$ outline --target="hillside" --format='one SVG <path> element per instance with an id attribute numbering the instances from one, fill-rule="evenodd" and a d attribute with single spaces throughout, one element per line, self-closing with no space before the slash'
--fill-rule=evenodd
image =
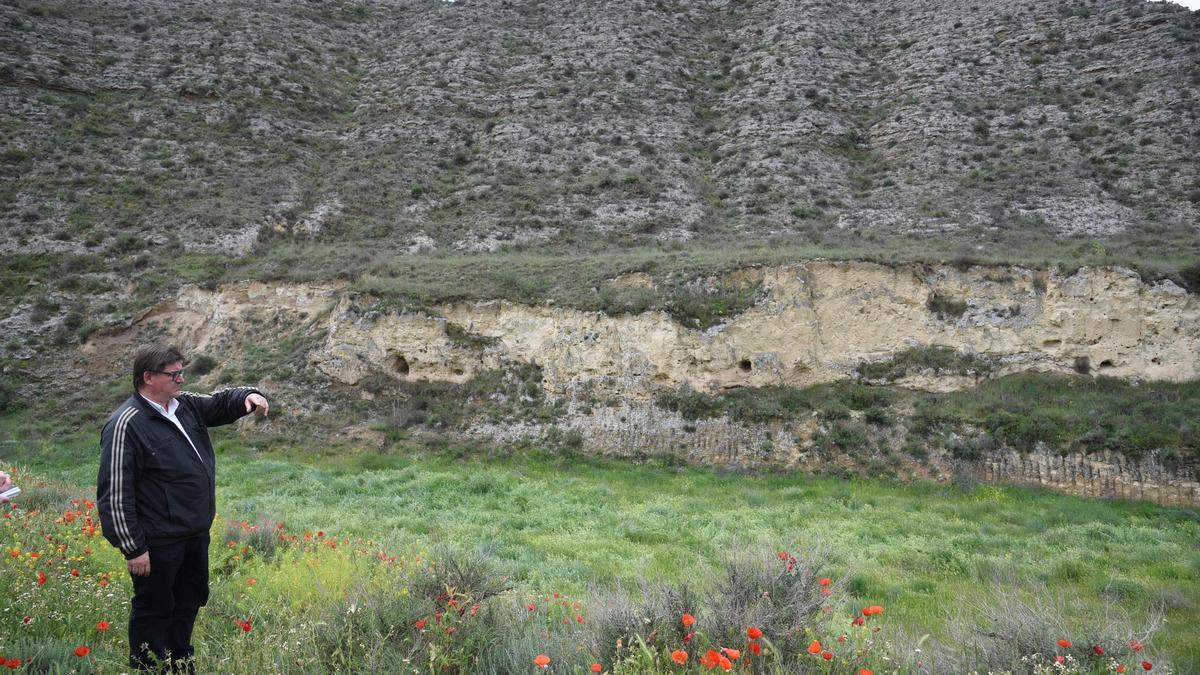
<path id="1" fill-rule="evenodd" d="M 1050 3 L 1006 1 L 973 6 L 951 1 L 797 2 L 450 2 L 446 1 L 349 3 L 6 2 L 0 10 L 0 127 L 5 130 L 0 198 L 5 252 L 208 251 L 242 254 L 282 236 L 385 246 L 388 251 L 488 251 L 503 248 L 798 237 L 819 243 L 828 231 L 937 234 L 985 246 L 1011 235 L 1042 241 L 1073 234 L 1195 238 L 1200 198 L 1200 132 L 1195 103 L 1200 82 L 1200 19 L 1177 5 L 1124 0 Z"/>
<path id="2" fill-rule="evenodd" d="M 281 398 L 286 434 L 312 433 L 382 448 L 409 434 L 461 434 L 517 442 L 528 436 L 572 450 L 667 453 L 736 466 L 804 466 L 848 455 L 835 469 L 904 477 L 1021 477 L 1081 492 L 1200 502 L 1197 292 L 1200 288 L 1200 17 L 1174 4 L 1108 0 L 1057 2 L 656 2 L 8 2 L 0 3 L 0 237 L 0 441 L 87 430 L 123 393 L 123 365 L 135 341 L 173 339 L 197 358 L 196 385 L 265 380 Z M 1007 376 L 1050 398 L 1041 408 L 1008 394 Z M 805 266 L 813 268 L 857 271 L 833 284 Z"/>

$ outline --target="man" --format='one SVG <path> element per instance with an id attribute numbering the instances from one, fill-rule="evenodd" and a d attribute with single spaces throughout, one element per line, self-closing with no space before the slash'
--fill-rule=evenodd
<path id="1" fill-rule="evenodd" d="M 129 624 L 130 667 L 135 669 L 168 668 L 174 672 L 194 672 L 192 632 L 198 609 L 207 603 L 209 531 L 215 515 L 215 456 L 206 428 L 228 424 L 252 412 L 266 415 L 270 405 L 257 389 L 242 387 L 201 395 L 180 391 L 184 376 L 183 354 L 173 348 L 157 345 L 139 349 L 133 363 L 134 394 L 113 413 L 102 430 L 97 505 L 105 538 L 124 554 L 134 587 Z"/>
<path id="2" fill-rule="evenodd" d="M 9 474 L 8 474 L 0 470 L 0 493 L 2 493 L 11 487 L 11 480 Z M 0 503 L 4 503 L 9 501 L 7 497 L 0 496 Z"/>

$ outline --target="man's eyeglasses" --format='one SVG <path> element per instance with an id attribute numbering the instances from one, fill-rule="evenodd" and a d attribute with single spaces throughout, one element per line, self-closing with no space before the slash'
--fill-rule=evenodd
<path id="1" fill-rule="evenodd" d="M 182 382 L 184 377 L 184 369 L 181 369 L 173 371 L 166 371 L 156 370 L 150 371 L 155 373 L 167 375 L 175 382 Z"/>

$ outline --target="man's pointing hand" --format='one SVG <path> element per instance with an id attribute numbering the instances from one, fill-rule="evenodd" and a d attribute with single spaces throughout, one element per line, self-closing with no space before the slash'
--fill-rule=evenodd
<path id="1" fill-rule="evenodd" d="M 269 411 L 269 403 L 263 396 L 257 393 L 250 393 L 245 399 L 245 408 L 247 413 L 254 412 L 266 416 Z"/>

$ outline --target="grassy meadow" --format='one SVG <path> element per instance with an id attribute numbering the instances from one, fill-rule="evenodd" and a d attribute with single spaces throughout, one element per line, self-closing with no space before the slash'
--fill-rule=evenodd
<path id="1" fill-rule="evenodd" d="M 1107 672 L 1151 663 L 1155 672 L 1196 672 L 1200 661 L 1200 513 L 1142 503 L 1090 500 L 1019 487 L 846 481 L 799 474 L 747 475 L 700 468 L 526 451 L 404 445 L 388 453 L 342 448 L 306 449 L 258 444 L 220 433 L 219 522 L 214 527 L 213 596 L 198 625 L 199 655 L 221 672 L 536 672 L 535 656 L 546 654 L 549 672 L 673 672 L 725 667 L 709 649 L 743 672 Z M 27 491 L 0 526 L 3 566 L 0 653 L 37 672 L 122 670 L 129 583 L 118 555 L 85 525 L 97 461 L 92 440 L 5 451 L 0 465 L 16 468 Z M 886 611 L 854 624 L 871 605 Z M 684 611 L 697 618 L 694 627 L 679 624 Z M 1054 656 L 1071 657 L 1055 669 Z M 671 654 L 688 653 L 682 666 Z"/>

